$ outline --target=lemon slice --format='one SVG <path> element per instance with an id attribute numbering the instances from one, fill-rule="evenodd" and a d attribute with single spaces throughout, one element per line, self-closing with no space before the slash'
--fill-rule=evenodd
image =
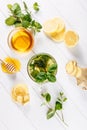
<path id="1" fill-rule="evenodd" d="M 54 34 L 55 36 L 57 32 L 58 33 L 62 31 L 65 27 L 64 21 L 60 18 L 57 18 L 56 16 L 56 18 L 46 21 L 43 26 L 43 29 L 46 34 L 54 36 Z"/>
<path id="2" fill-rule="evenodd" d="M 55 17 L 54 19 L 48 20 L 43 24 L 43 30 L 46 34 L 50 34 L 51 35 L 55 33 L 58 27 L 58 21 Z"/>
<path id="3" fill-rule="evenodd" d="M 67 31 L 65 34 L 64 38 L 65 44 L 69 47 L 73 47 L 77 45 L 79 38 L 78 34 L 73 31 Z"/>
<path id="4" fill-rule="evenodd" d="M 23 104 L 27 103 L 30 99 L 28 91 L 28 87 L 27 89 L 26 85 L 22 84 L 18 84 L 17 86 L 13 87 L 12 92 L 12 96 L 13 100 Z"/>
<path id="5" fill-rule="evenodd" d="M 64 40 L 65 28 L 60 32 L 55 34 L 57 35 L 51 36 L 49 37 L 56 42 L 62 42 Z"/>
<path id="6" fill-rule="evenodd" d="M 59 33 L 64 30 L 65 26 L 65 25 L 64 21 L 60 18 L 55 18 L 56 21 L 58 21 L 58 27 L 56 31 L 58 33 Z"/>

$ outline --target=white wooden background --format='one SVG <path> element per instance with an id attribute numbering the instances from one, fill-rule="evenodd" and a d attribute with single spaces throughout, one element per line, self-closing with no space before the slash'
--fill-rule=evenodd
<path id="1" fill-rule="evenodd" d="M 16 77 L 7 75 L 0 70 L 0 130 L 54 130 L 77 130 L 75 129 L 83 130 L 87 130 L 87 91 L 83 91 L 79 89 L 79 88 L 76 84 L 75 80 L 67 75 L 65 71 L 65 67 L 66 63 L 70 60 L 77 60 L 79 64 L 83 67 L 87 67 L 87 1 L 85 0 L 37 0 L 40 6 L 40 10 L 35 16 L 39 22 L 43 23 L 48 19 L 52 18 L 56 16 L 61 17 L 65 22 L 67 30 L 68 29 L 72 29 L 76 31 L 79 35 L 80 37 L 79 43 L 76 48 L 71 49 L 65 48 L 67 47 L 63 44 L 65 43 L 58 44 L 60 43 L 55 43 L 49 39 L 44 35 L 43 31 L 36 36 L 36 40 L 35 45 L 33 50 L 37 53 L 44 52 L 46 52 L 54 56 L 57 61 L 59 69 L 58 70 L 57 78 L 57 82 L 53 84 L 49 83 L 46 84 L 42 87 L 46 87 L 48 91 L 52 94 L 53 99 L 55 99 L 57 95 L 57 94 L 60 90 L 64 91 L 68 99 L 64 106 L 64 111 L 63 109 L 65 120 L 69 127 L 65 127 L 59 120 L 55 115 L 52 119 L 48 120 L 46 118 L 46 114 L 47 108 L 46 106 L 42 107 L 40 106 L 43 101 L 40 96 L 40 90 L 38 85 L 36 84 L 28 77 L 26 69 L 27 63 L 30 57 L 34 55 L 31 51 L 27 57 L 17 55 L 13 53 L 12 53 L 7 44 L 7 37 L 9 33 L 9 31 L 11 31 L 13 27 L 7 27 L 4 22 L 5 18 L 8 17 L 9 12 L 6 6 L 9 3 L 13 4 L 11 3 L 19 2 L 23 7 L 22 1 L 20 0 L 0 0 L 0 58 L 4 59 L 7 56 L 11 56 L 19 59 L 20 60 L 22 65 L 21 72 L 17 73 Z M 15 104 L 12 100 L 10 95 L 12 86 L 18 82 L 22 82 L 28 85 L 31 99 L 29 104 L 25 105 L 27 106 L 22 106 Z M 25 0 L 30 7 L 33 5 L 31 4 L 35 2 L 34 0 Z"/>

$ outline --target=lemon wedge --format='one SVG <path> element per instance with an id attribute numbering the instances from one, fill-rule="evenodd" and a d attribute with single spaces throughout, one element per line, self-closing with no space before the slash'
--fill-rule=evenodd
<path id="1" fill-rule="evenodd" d="M 78 34 L 76 32 L 72 31 L 68 31 L 65 33 L 64 40 L 65 44 L 69 47 L 73 47 L 77 45 L 79 38 Z"/>

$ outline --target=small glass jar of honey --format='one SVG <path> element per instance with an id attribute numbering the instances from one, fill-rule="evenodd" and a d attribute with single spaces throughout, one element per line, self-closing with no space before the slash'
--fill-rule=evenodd
<path id="1" fill-rule="evenodd" d="M 14 29 L 9 33 L 8 40 L 8 44 L 11 50 L 13 50 L 20 53 L 25 53 L 31 51 L 34 45 L 34 38 L 33 33 L 29 30 L 22 27 L 19 27 Z"/>

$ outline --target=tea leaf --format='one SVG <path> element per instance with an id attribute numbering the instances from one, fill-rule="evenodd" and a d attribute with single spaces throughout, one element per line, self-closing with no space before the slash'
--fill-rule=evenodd
<path id="1" fill-rule="evenodd" d="M 33 78 L 37 78 L 35 77 L 37 76 L 39 72 L 36 70 L 34 70 L 31 74 Z"/>
<path id="2" fill-rule="evenodd" d="M 52 118 L 55 114 L 55 110 L 54 110 L 50 108 L 47 113 L 47 119 L 48 119 Z"/>
<path id="3" fill-rule="evenodd" d="M 46 73 L 44 72 L 39 72 L 35 78 L 36 80 L 36 82 L 42 82 L 46 80 Z"/>
<path id="4" fill-rule="evenodd" d="M 55 82 L 56 81 L 56 77 L 52 74 L 51 73 L 47 73 L 47 79 L 51 82 Z"/>
<path id="5" fill-rule="evenodd" d="M 57 70 L 57 64 L 55 64 L 51 65 L 48 69 L 48 72 L 53 73 Z"/>
<path id="6" fill-rule="evenodd" d="M 15 21 L 16 23 L 16 18 L 15 18 L 12 16 L 11 16 L 5 20 L 5 23 L 9 26 L 14 25 Z"/>

